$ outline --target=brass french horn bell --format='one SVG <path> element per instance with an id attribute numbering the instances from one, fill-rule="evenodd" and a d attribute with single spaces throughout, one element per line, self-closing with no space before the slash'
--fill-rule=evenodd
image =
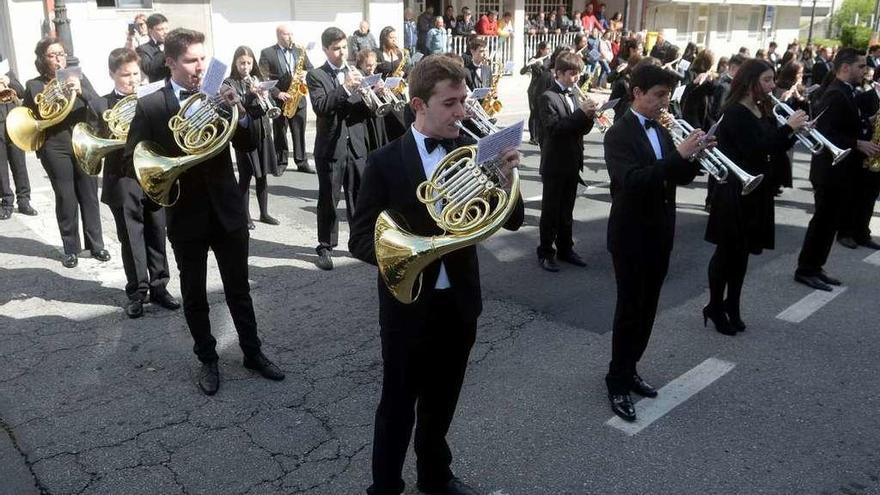
<path id="1" fill-rule="evenodd" d="M 16 146 L 25 151 L 35 151 L 41 148 L 45 141 L 45 130 L 62 122 L 72 110 L 75 103 L 75 95 L 68 94 L 65 86 L 56 79 L 52 79 L 41 92 L 34 98 L 38 106 L 38 116 L 29 108 L 21 106 L 12 109 L 7 116 L 6 121 L 7 128 L 10 138 Z"/>
<path id="2" fill-rule="evenodd" d="M 137 96 L 133 93 L 118 101 L 113 108 L 103 112 L 102 117 L 108 124 L 112 138 L 101 138 L 92 126 L 84 122 L 77 123 L 72 130 L 72 146 L 74 154 L 80 166 L 84 172 L 90 175 L 97 175 L 101 171 L 103 159 L 109 154 L 117 150 L 124 148 L 129 127 L 132 120 L 137 102 Z"/>

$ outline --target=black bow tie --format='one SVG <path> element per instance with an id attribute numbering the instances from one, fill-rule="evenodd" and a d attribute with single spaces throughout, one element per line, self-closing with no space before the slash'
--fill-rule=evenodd
<path id="1" fill-rule="evenodd" d="M 566 89 L 561 89 L 561 93 L 565 95 L 570 95 L 573 93 L 571 88 L 564 88 Z"/>
<path id="2" fill-rule="evenodd" d="M 445 151 L 449 151 L 455 149 L 455 143 L 453 139 L 438 139 L 429 137 L 425 139 L 425 143 L 426 149 L 428 153 L 432 153 L 436 149 L 438 145 L 443 147 Z"/>
<path id="3" fill-rule="evenodd" d="M 179 94 L 179 100 L 183 101 L 194 95 L 198 94 L 198 91 L 193 91 L 182 89 L 181 90 Z"/>
<path id="4" fill-rule="evenodd" d="M 657 121 L 655 120 L 650 119 L 646 119 L 644 123 L 644 128 L 647 130 L 653 128 L 659 129 L 659 125 Z"/>

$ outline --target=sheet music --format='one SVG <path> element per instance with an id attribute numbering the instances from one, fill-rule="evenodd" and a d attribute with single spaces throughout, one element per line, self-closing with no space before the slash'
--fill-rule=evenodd
<path id="1" fill-rule="evenodd" d="M 161 89 L 165 86 L 165 80 L 160 80 L 138 87 L 136 93 L 138 98 L 140 99 Z"/>
<path id="2" fill-rule="evenodd" d="M 210 96 L 217 95 L 223 82 L 225 73 L 227 72 L 228 66 L 216 58 L 212 58 L 206 71 L 199 91 Z"/>
<path id="3" fill-rule="evenodd" d="M 612 108 L 619 102 L 620 98 L 616 98 L 608 101 L 600 107 L 599 108 L 596 113 L 600 113 L 608 109 Z"/>
<path id="4" fill-rule="evenodd" d="M 479 140 L 477 144 L 477 152 L 476 163 L 479 165 L 488 161 L 499 158 L 502 152 L 512 149 L 518 149 L 522 142 L 522 137 L 524 126 L 524 121 L 519 121 L 518 123 L 502 129 Z"/>
<path id="5" fill-rule="evenodd" d="M 2 61 L 0 61 L 0 74 L 4 75 L 10 72 L 10 66 L 7 58 Z"/>
<path id="6" fill-rule="evenodd" d="M 259 83 L 258 88 L 261 90 L 266 90 L 266 91 L 270 90 L 276 86 L 278 82 L 277 80 L 270 80 L 268 81 L 263 81 Z"/>
<path id="7" fill-rule="evenodd" d="M 819 84 L 812 84 L 812 85 L 806 88 L 805 93 L 806 95 L 810 95 L 813 92 L 821 87 L 821 85 Z"/>
<path id="8" fill-rule="evenodd" d="M 683 72 L 687 71 L 691 64 L 690 62 L 684 59 L 680 60 L 678 65 L 677 68 L 680 72 Z"/>
<path id="9" fill-rule="evenodd" d="M 687 86 L 681 85 L 679 85 L 674 91 L 671 98 L 671 101 L 680 102 L 681 98 L 686 87 Z"/>
<path id="10" fill-rule="evenodd" d="M 311 41 L 306 45 L 305 50 L 307 52 L 308 52 L 314 49 L 316 44 L 314 41 Z"/>
<path id="11" fill-rule="evenodd" d="M 402 81 L 402 77 L 390 77 L 384 80 L 384 87 L 387 89 L 394 89 L 399 86 L 400 82 Z"/>
<path id="12" fill-rule="evenodd" d="M 56 78 L 60 81 L 68 81 L 72 79 L 81 79 L 82 75 L 82 69 L 78 66 L 73 67 L 69 67 L 62 69 L 56 70 Z"/>
<path id="13" fill-rule="evenodd" d="M 710 139 L 714 136 L 717 129 L 719 125 L 723 119 L 723 115 L 722 114 L 721 118 L 712 125 L 709 130 L 704 136 L 702 140 L 702 142 L 704 142 Z"/>
<path id="14" fill-rule="evenodd" d="M 381 74 L 373 74 L 363 78 L 360 85 L 361 88 L 372 88 L 382 78 Z"/>
<path id="15" fill-rule="evenodd" d="M 489 93 L 490 92 L 490 88 L 478 88 L 476 89 L 475 89 L 471 92 L 470 97 L 475 99 L 477 100 L 481 100 L 485 98 Z"/>

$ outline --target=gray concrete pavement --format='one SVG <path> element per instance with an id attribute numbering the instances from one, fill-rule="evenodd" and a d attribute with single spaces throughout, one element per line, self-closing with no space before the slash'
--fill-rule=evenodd
<path id="1" fill-rule="evenodd" d="M 880 494 L 880 396 L 877 331 L 880 266 L 863 261 L 872 252 L 834 247 L 828 269 L 843 279 L 848 290 L 796 325 L 775 317 L 812 291 L 791 281 L 795 260 L 812 207 L 805 154 L 796 154 L 795 187 L 778 198 L 777 249 L 752 258 L 744 294 L 746 332 L 730 339 L 703 327 L 699 311 L 707 300 L 706 266 L 712 249 L 703 239 L 705 180 L 680 190 L 676 246 L 653 337 L 640 371 L 653 385 L 664 386 L 711 357 L 734 363 L 732 370 L 632 437 L 605 424 L 612 415 L 605 399 L 603 376 L 608 362 L 615 284 L 604 238 L 610 200 L 598 134 L 588 137 L 588 168 L 575 211 L 576 248 L 590 265 L 584 270 L 565 265 L 558 275 L 539 270 L 535 258 L 540 187 L 535 148 L 524 145 L 523 194 L 527 201 L 527 222 L 518 233 L 501 232 L 480 247 L 485 307 L 453 431 L 454 470 L 489 495 L 617 494 Z M 314 267 L 316 178 L 296 172 L 270 179 L 270 211 L 283 222 L 277 228 L 258 223 L 251 242 L 252 293 L 267 354 L 288 372 L 285 382 L 269 382 L 244 369 L 216 271 L 209 271 L 211 314 L 220 345 L 222 385 L 218 396 L 203 397 L 193 383 L 197 367 L 183 315 L 148 306 L 145 318 L 129 321 L 122 312 L 124 279 L 110 213 L 103 208 L 105 236 L 114 259 L 104 265 L 85 256 L 76 270 L 62 269 L 50 187 L 37 161 L 28 157 L 38 217 L 15 215 L 0 228 L 0 494 L 360 494 L 369 482 L 372 421 L 381 379 L 374 269 L 352 259 L 341 248 L 334 272 L 321 272 Z M 523 112 L 524 99 L 511 94 L 504 102 L 509 118 Z M 412 457 L 404 470 L 409 494 L 415 494 Z M 175 268 L 171 291 L 180 294 Z M 347 241 L 347 227 L 342 223 L 340 245 Z"/>

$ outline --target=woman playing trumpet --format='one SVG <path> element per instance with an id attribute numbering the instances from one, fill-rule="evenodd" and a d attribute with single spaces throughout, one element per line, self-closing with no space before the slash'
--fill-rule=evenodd
<path id="1" fill-rule="evenodd" d="M 703 310 L 704 322 L 711 318 L 717 331 L 732 336 L 746 327 L 740 316 L 740 297 L 750 254 L 760 254 L 762 249 L 774 249 L 774 188 L 766 181 L 760 184 L 748 195 L 741 195 L 741 183 L 733 179 L 715 185 L 705 239 L 717 246 L 708 266 L 710 301 Z M 795 141 L 793 135 L 808 125 L 808 115 L 802 111 L 795 111 L 783 126 L 779 126 L 772 112 L 772 104 L 766 95 L 775 88 L 773 67 L 765 60 L 751 59 L 742 64 L 733 80 L 721 122 L 718 128 L 718 148 L 729 158 L 750 174 L 773 174 L 777 168 L 786 166 L 785 160 L 780 159 L 780 153 L 792 147 Z"/>
<path id="2" fill-rule="evenodd" d="M 237 140 L 234 144 L 236 159 L 239 172 L 239 186 L 248 216 L 248 229 L 255 228 L 249 212 L 249 187 L 252 177 L 256 182 L 256 193 L 260 214 L 259 221 L 271 225 L 278 225 L 279 221 L 268 213 L 268 201 L 267 178 L 269 174 L 280 176 L 272 132 L 272 123 L 267 114 L 273 108 L 277 108 L 269 97 L 268 92 L 259 88 L 259 84 L 263 76 L 260 68 L 255 63 L 254 53 L 248 46 L 239 46 L 234 53 L 230 77 L 225 80 L 225 84 L 235 89 L 253 120 L 246 140 Z"/>
<path id="3" fill-rule="evenodd" d="M 55 195 L 57 220 L 64 248 L 63 267 L 72 268 L 78 264 L 78 255 L 82 248 L 80 240 L 78 213 L 82 213 L 85 248 L 90 250 L 93 257 L 103 262 L 111 259 L 104 247 L 97 190 L 98 186 L 97 178 L 86 174 L 79 166 L 73 153 L 71 141 L 71 130 L 75 124 L 96 116 L 94 109 L 101 106 L 101 100 L 85 76 L 72 77 L 58 85 L 60 91 L 44 91 L 56 77 L 56 72 L 67 67 L 67 55 L 63 46 L 57 38 L 47 37 L 38 42 L 35 49 L 35 65 L 40 75 L 26 83 L 24 106 L 30 109 L 38 120 L 45 117 L 40 115 L 37 100 L 38 95 L 42 99 L 74 99 L 72 109 L 61 122 L 45 129 L 45 141 L 36 151 L 49 178 Z"/>

